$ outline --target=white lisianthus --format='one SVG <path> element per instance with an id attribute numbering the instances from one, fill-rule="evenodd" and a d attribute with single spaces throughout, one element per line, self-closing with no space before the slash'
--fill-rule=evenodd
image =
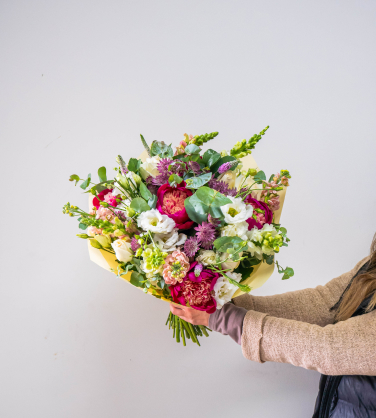
<path id="1" fill-rule="evenodd" d="M 184 244 L 187 239 L 186 235 L 182 233 L 178 233 L 178 229 L 173 229 L 170 233 L 166 234 L 155 234 L 154 236 L 154 240 L 162 252 L 166 252 L 168 253 L 177 250 L 177 247 Z"/>
<path id="2" fill-rule="evenodd" d="M 166 215 L 161 214 L 158 210 L 154 209 L 148 211 L 142 212 L 139 216 L 137 220 L 138 227 L 146 231 L 150 231 L 155 233 L 162 234 L 170 233 L 175 227 L 175 222 L 170 218 Z"/>
<path id="3" fill-rule="evenodd" d="M 216 253 L 212 250 L 201 250 L 200 249 L 199 254 L 196 258 L 196 261 L 204 265 L 204 266 L 217 264 L 216 263 Z"/>
<path id="4" fill-rule="evenodd" d="M 111 239 L 109 236 L 103 235 L 95 235 L 94 237 L 99 243 L 103 248 L 110 248 L 111 246 Z"/>
<path id="5" fill-rule="evenodd" d="M 221 261 L 223 261 L 221 264 L 222 269 L 225 270 L 230 270 L 232 271 L 238 267 L 240 263 L 240 260 L 236 261 L 233 261 L 229 258 L 230 254 L 226 253 L 221 253 L 220 258 Z M 239 255 L 240 258 L 242 256 L 242 252 L 240 252 Z"/>
<path id="6" fill-rule="evenodd" d="M 132 180 L 135 185 L 139 186 L 141 182 L 141 177 L 132 171 L 130 171 L 124 176 L 127 178 Z"/>
<path id="7" fill-rule="evenodd" d="M 141 164 L 140 169 L 140 173 L 143 179 L 145 180 L 148 176 L 156 177 L 159 173 L 157 166 L 160 160 L 160 156 L 153 156 L 155 157 L 147 158 L 146 161 Z"/>
<path id="8" fill-rule="evenodd" d="M 217 309 L 221 309 L 225 303 L 229 302 L 236 291 L 238 287 L 230 283 L 226 277 L 222 276 L 218 278 L 213 290 L 215 291 L 214 298 L 217 304 Z M 225 274 L 232 279 L 239 283 L 242 277 L 240 273 L 229 272 Z"/>
<path id="9" fill-rule="evenodd" d="M 248 246 L 247 251 L 251 253 L 252 257 L 256 257 L 261 260 L 262 258 L 263 251 L 262 248 L 256 245 L 251 241 L 248 241 Z"/>
<path id="10" fill-rule="evenodd" d="M 131 244 L 123 239 L 119 239 L 114 241 L 111 245 L 115 252 L 116 257 L 119 261 L 127 263 L 128 262 L 133 258 L 133 253 L 131 249 Z"/>
<path id="11" fill-rule="evenodd" d="M 252 216 L 253 212 L 253 207 L 250 205 L 246 205 L 242 200 L 242 198 L 229 197 L 232 203 L 221 206 L 221 210 L 224 215 L 224 221 L 228 224 L 234 224 L 246 221 L 248 219 Z"/>
<path id="12" fill-rule="evenodd" d="M 277 236 L 278 232 L 273 225 L 269 224 L 264 224 L 262 230 L 255 227 L 250 231 L 248 231 L 247 235 L 249 240 L 248 243 L 248 250 L 252 255 L 260 259 L 262 258 L 262 254 L 270 255 L 274 254 L 274 250 L 271 248 L 264 245 L 259 246 L 254 244 L 262 244 L 265 235 L 270 233 L 272 237 Z"/>
<path id="13" fill-rule="evenodd" d="M 244 221 L 245 222 L 241 222 L 234 224 L 230 224 L 221 228 L 220 231 L 221 236 L 237 236 L 243 239 L 243 240 L 247 240 L 248 239 L 247 235 L 248 229 L 248 223 Z"/>

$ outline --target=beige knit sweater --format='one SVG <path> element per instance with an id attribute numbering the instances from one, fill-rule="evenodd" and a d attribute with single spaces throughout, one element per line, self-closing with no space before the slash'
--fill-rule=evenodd
<path id="1" fill-rule="evenodd" d="M 259 297 L 246 294 L 234 299 L 235 305 L 243 307 L 248 310 L 243 322 L 242 343 L 243 355 L 248 359 L 260 362 L 271 361 L 291 364 L 320 372 L 327 375 L 376 375 L 376 310 L 369 313 L 334 324 L 334 312 L 329 309 L 337 302 L 351 279 L 361 267 L 370 257 L 361 260 L 351 271 L 332 280 L 324 286 L 319 286 L 313 289 L 306 289 L 273 296 Z"/>

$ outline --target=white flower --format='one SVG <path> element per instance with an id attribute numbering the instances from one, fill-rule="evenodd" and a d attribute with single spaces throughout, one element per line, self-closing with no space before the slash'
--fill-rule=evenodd
<path id="1" fill-rule="evenodd" d="M 242 200 L 242 198 L 228 197 L 233 203 L 221 206 L 222 213 L 224 214 L 224 219 L 227 224 L 234 224 L 245 221 L 251 217 L 253 213 L 253 207 L 250 205 L 246 205 Z"/>
<path id="2" fill-rule="evenodd" d="M 141 182 L 141 178 L 137 174 L 132 171 L 130 171 L 124 176 L 127 178 L 131 180 L 132 180 L 135 185 L 139 186 Z"/>
<path id="3" fill-rule="evenodd" d="M 201 250 L 200 249 L 199 254 L 196 258 L 196 262 L 197 261 L 205 266 L 210 265 L 216 264 L 216 253 L 212 250 Z"/>
<path id="4" fill-rule="evenodd" d="M 251 253 L 252 257 L 254 257 L 254 256 L 261 260 L 262 258 L 263 251 L 262 248 L 256 245 L 251 241 L 249 241 L 247 251 Z"/>
<path id="5" fill-rule="evenodd" d="M 248 223 L 244 221 L 245 222 L 241 222 L 234 224 L 230 224 L 220 229 L 220 232 L 221 236 L 237 236 L 243 239 L 243 240 L 247 240 L 248 239 L 247 235 L 248 229 Z"/>
<path id="6" fill-rule="evenodd" d="M 160 160 L 160 156 L 153 156 L 155 157 L 147 158 L 146 161 L 141 164 L 140 169 L 140 173 L 143 179 L 145 180 L 148 176 L 156 177 L 159 173 L 157 166 Z"/>
<path id="7" fill-rule="evenodd" d="M 232 271 L 238 267 L 240 263 L 240 259 L 239 261 L 233 261 L 229 258 L 230 254 L 226 253 L 221 253 L 220 258 L 221 261 L 228 260 L 226 261 L 221 263 L 221 266 L 223 270 L 230 270 Z M 240 252 L 239 255 L 240 258 L 242 256 L 242 252 Z"/>
<path id="8" fill-rule="evenodd" d="M 226 277 L 222 276 L 218 278 L 218 279 L 214 287 L 214 293 L 215 291 L 214 297 L 216 301 L 217 305 L 217 309 L 221 309 L 225 303 L 229 302 L 236 291 L 238 287 L 230 283 Z M 225 274 L 232 279 L 239 283 L 242 277 L 241 274 L 229 272 Z"/>
<path id="9" fill-rule="evenodd" d="M 162 252 L 172 252 L 176 250 L 178 246 L 183 245 L 188 237 L 186 235 L 182 233 L 178 234 L 178 229 L 173 229 L 170 233 L 166 234 L 155 234 L 154 236 L 154 240 Z"/>
<path id="10" fill-rule="evenodd" d="M 262 253 L 269 255 L 274 254 L 274 250 L 264 245 L 260 246 L 254 244 L 261 244 L 266 234 L 270 233 L 273 237 L 278 234 L 278 232 L 273 225 L 269 224 L 264 224 L 262 230 L 255 227 L 250 231 L 246 232 L 249 240 L 248 243 L 248 250 L 252 256 L 256 256 L 257 258 L 262 259 Z"/>
<path id="11" fill-rule="evenodd" d="M 157 273 L 162 274 L 163 270 L 163 265 L 157 268 L 149 266 L 151 265 L 148 266 L 152 268 L 147 268 L 147 264 L 145 260 L 144 259 L 141 263 L 141 268 L 142 270 L 145 274 L 148 279 L 152 279 Z"/>
<path id="12" fill-rule="evenodd" d="M 139 216 L 137 220 L 138 227 L 146 231 L 149 231 L 161 234 L 169 233 L 173 230 L 175 226 L 175 222 L 170 218 L 166 215 L 161 214 L 158 210 L 154 209 L 148 211 L 142 212 Z"/>
<path id="13" fill-rule="evenodd" d="M 128 242 L 124 240 L 120 239 L 118 239 L 111 244 L 113 249 L 114 249 L 116 257 L 119 261 L 127 263 L 128 262 L 133 258 L 133 253 L 131 249 L 131 244 Z"/>

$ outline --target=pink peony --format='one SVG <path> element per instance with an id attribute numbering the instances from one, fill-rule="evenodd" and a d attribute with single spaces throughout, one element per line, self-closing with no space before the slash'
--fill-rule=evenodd
<path id="1" fill-rule="evenodd" d="M 189 218 L 184 205 L 184 202 L 186 198 L 192 195 L 192 192 L 188 189 L 185 188 L 185 183 L 183 182 L 175 188 L 171 187 L 168 183 L 161 186 L 158 190 L 157 195 L 158 199 L 156 207 L 159 212 L 166 215 L 175 221 L 177 229 L 188 229 L 192 227 L 193 223 Z"/>
<path id="2" fill-rule="evenodd" d="M 186 306 L 190 306 L 195 309 L 208 312 L 210 314 L 216 312 L 216 302 L 213 296 L 214 292 L 213 291 L 215 285 L 220 275 L 208 269 L 202 269 L 200 273 L 198 269 L 196 269 L 196 273 L 199 273 L 198 277 L 195 276 L 195 268 L 198 263 L 194 261 L 191 265 L 188 273 L 181 283 L 178 283 L 169 287 L 174 302 Z"/>
<path id="3" fill-rule="evenodd" d="M 104 201 L 108 203 L 110 205 L 114 207 L 115 207 L 119 204 L 116 201 L 116 196 L 111 193 L 113 192 L 109 189 L 105 189 L 96 196 L 93 200 L 93 204 L 96 208 L 97 210 L 100 206 L 100 201 Z"/>
<path id="4" fill-rule="evenodd" d="M 256 227 L 261 230 L 265 223 L 270 224 L 273 220 L 273 213 L 267 204 L 256 199 L 248 195 L 244 202 L 251 204 L 254 209 L 258 209 L 263 211 L 263 213 L 259 213 L 255 211 L 252 213 L 256 216 L 257 220 L 252 217 L 246 220 L 249 226 L 248 229 L 250 230 Z"/>
<path id="5" fill-rule="evenodd" d="M 176 250 L 171 254 L 166 257 L 164 266 L 163 267 L 163 277 L 166 283 L 170 285 L 174 285 L 178 282 L 182 282 L 188 271 L 190 267 L 189 260 L 187 256 L 180 250 Z"/>

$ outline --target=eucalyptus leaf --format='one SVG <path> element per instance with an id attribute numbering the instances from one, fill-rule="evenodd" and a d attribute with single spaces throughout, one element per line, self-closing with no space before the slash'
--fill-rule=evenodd
<path id="1" fill-rule="evenodd" d="M 83 223 L 79 223 L 79 225 L 78 225 L 80 229 L 85 230 L 86 230 L 88 226 L 87 225 Z"/>
<path id="2" fill-rule="evenodd" d="M 181 183 L 183 180 L 184 179 L 176 174 L 172 174 L 172 176 L 171 174 L 168 180 L 168 184 L 169 182 L 170 186 L 174 187 Z"/>
<path id="3" fill-rule="evenodd" d="M 134 286 L 143 288 L 144 286 L 145 276 L 137 272 L 133 271 L 132 272 L 130 282 Z"/>
<path id="4" fill-rule="evenodd" d="M 229 198 L 217 191 L 205 186 L 203 186 L 196 191 L 197 198 L 202 201 L 202 202 L 208 206 L 214 206 L 219 207 L 228 204 L 232 203 L 232 202 Z"/>
<path id="5" fill-rule="evenodd" d="M 247 247 L 247 243 L 239 237 L 235 236 L 231 237 L 226 236 L 218 238 L 213 243 L 216 249 L 220 252 L 226 252 L 230 254 L 232 254 L 235 252 L 239 252 L 244 251 Z"/>
<path id="6" fill-rule="evenodd" d="M 147 201 L 152 198 L 152 194 L 149 190 L 145 184 L 146 183 L 141 182 L 140 184 L 140 188 L 139 188 L 141 196 Z"/>
<path id="7" fill-rule="evenodd" d="M 166 144 L 162 141 L 153 141 L 150 148 L 151 150 L 151 155 L 154 156 L 158 155 L 162 158 L 172 158 L 174 153 L 172 148 L 171 145 Z"/>
<path id="8" fill-rule="evenodd" d="M 199 154 L 201 149 L 196 145 L 194 144 L 189 144 L 185 149 L 185 153 L 188 154 Z"/>
<path id="9" fill-rule="evenodd" d="M 136 173 L 138 172 L 142 162 L 140 159 L 132 158 L 129 161 L 128 166 L 128 170 L 132 171 L 132 172 Z"/>
<path id="10" fill-rule="evenodd" d="M 202 175 L 197 177 L 193 177 L 186 179 L 186 187 L 188 188 L 197 189 L 201 187 L 209 181 L 210 181 L 211 177 L 212 177 L 212 173 L 206 173 Z"/>
<path id="11" fill-rule="evenodd" d="M 147 201 L 149 202 L 147 202 L 150 208 L 151 209 L 155 209 L 156 207 L 157 200 L 157 196 L 156 195 L 152 195 L 150 199 Z"/>
<path id="12" fill-rule="evenodd" d="M 217 152 L 211 149 L 208 149 L 204 154 L 202 159 L 206 166 L 209 167 L 210 167 L 218 161 L 221 157 L 221 155 Z"/>
<path id="13" fill-rule="evenodd" d="M 98 173 L 99 181 L 101 182 L 105 182 L 107 181 L 106 168 L 103 166 L 98 169 Z"/>
<path id="14" fill-rule="evenodd" d="M 288 267 L 287 267 L 284 272 L 284 274 L 282 278 L 282 280 L 286 280 L 294 276 L 294 270 L 292 268 Z"/>
<path id="15" fill-rule="evenodd" d="M 187 198 L 184 202 L 185 208 L 190 219 L 195 222 L 199 224 L 202 224 L 202 222 L 206 222 L 208 217 L 208 207 L 202 202 L 197 198 L 196 194 L 193 194 L 193 195 Z"/>
<path id="16" fill-rule="evenodd" d="M 141 197 L 137 197 L 133 199 L 130 205 L 130 208 L 134 209 L 136 212 L 141 213 L 150 210 L 150 208 L 146 201 L 142 198 Z"/>
<path id="17" fill-rule="evenodd" d="M 256 183 L 260 184 L 264 181 L 266 181 L 266 176 L 264 172 L 265 171 L 259 171 L 253 178 Z"/>

